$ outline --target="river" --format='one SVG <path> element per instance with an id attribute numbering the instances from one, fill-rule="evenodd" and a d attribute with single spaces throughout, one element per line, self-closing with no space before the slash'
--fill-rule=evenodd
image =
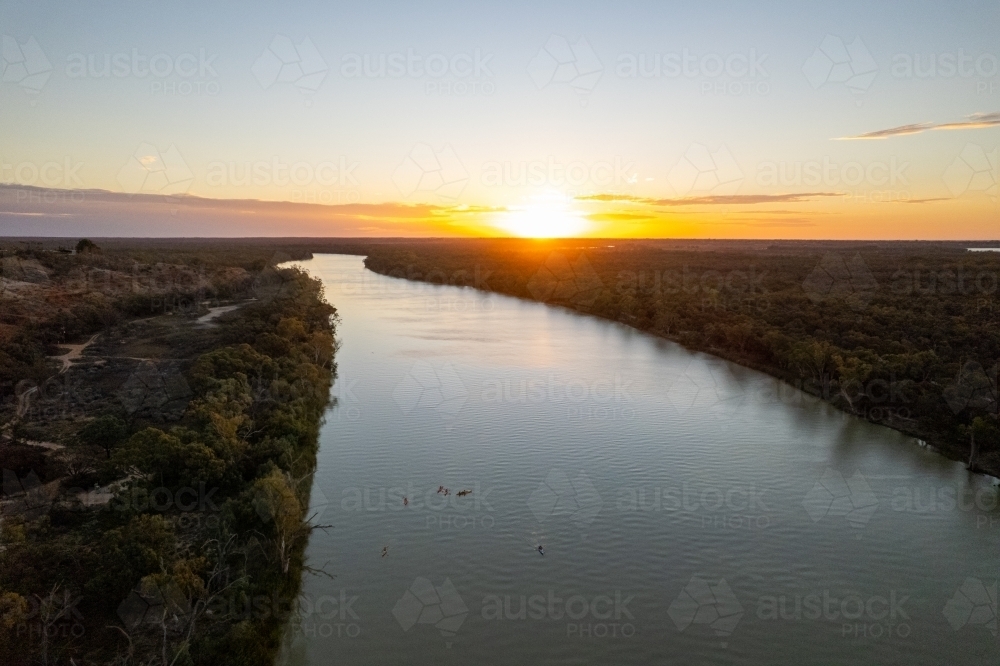
<path id="1" fill-rule="evenodd" d="M 299 265 L 321 279 L 342 319 L 335 398 L 323 427 L 311 511 L 330 529 L 312 534 L 307 563 L 332 575 L 305 575 L 298 618 L 290 623 L 280 663 L 289 665 L 368 664 L 906 664 L 1000 664 L 996 599 L 1000 564 L 1000 517 L 996 479 L 971 474 L 909 436 L 854 418 L 763 375 L 620 325 L 549 306 L 455 287 L 435 286 L 375 275 L 356 256 L 320 255 Z"/>

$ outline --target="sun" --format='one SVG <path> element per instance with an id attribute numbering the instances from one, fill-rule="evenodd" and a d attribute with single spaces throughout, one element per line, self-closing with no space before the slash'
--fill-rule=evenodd
<path id="1" fill-rule="evenodd" d="M 589 229 L 589 222 L 577 211 L 572 210 L 566 198 L 560 194 L 538 196 L 529 203 L 521 206 L 512 206 L 499 216 L 496 225 L 515 236 L 531 238 L 549 238 L 575 236 Z"/>

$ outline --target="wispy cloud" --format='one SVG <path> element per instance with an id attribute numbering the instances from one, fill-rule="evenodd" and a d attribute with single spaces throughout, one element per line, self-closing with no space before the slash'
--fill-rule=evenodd
<path id="1" fill-rule="evenodd" d="M 620 212 L 602 212 L 586 215 L 587 219 L 599 222 L 629 222 L 656 219 L 654 215 L 638 213 Z"/>
<path id="2" fill-rule="evenodd" d="M 35 212 L 5 211 L 0 211 L 0 215 L 4 216 L 23 217 L 72 217 L 74 214 L 66 213 L 57 213 Z"/>
<path id="3" fill-rule="evenodd" d="M 192 195 L 168 196 L 149 194 L 132 195 L 104 190 L 67 190 L 0 184 L 0 227 L 5 234 L 27 235 L 35 218 L 61 223 L 48 233 L 67 236 L 84 235 L 105 236 L 120 233 L 120 228 L 128 228 L 134 236 L 355 236 L 375 235 L 372 229 L 377 228 L 397 236 L 468 235 L 471 231 L 455 229 L 456 220 L 476 220 L 478 209 L 429 204 L 389 202 L 329 205 L 308 203 L 246 199 L 212 199 Z"/>
<path id="4" fill-rule="evenodd" d="M 618 202 L 627 202 L 657 206 L 729 205 L 746 205 L 780 203 L 797 203 L 809 201 L 818 198 L 844 196 L 840 192 L 808 192 L 806 193 L 768 194 L 722 195 L 660 199 L 639 197 L 625 194 L 602 194 L 578 197 L 581 201 Z"/>
<path id="5" fill-rule="evenodd" d="M 901 136 L 921 133 L 930 130 L 957 130 L 980 129 L 1000 126 L 1000 112 L 990 112 L 988 113 L 974 113 L 962 121 L 943 123 L 935 123 L 929 122 L 910 124 L 879 130 L 851 136 L 839 137 L 834 140 L 872 140 L 883 139 L 894 136 Z"/>
<path id="6" fill-rule="evenodd" d="M 749 219 L 741 219 L 743 220 L 715 221 L 709 223 L 715 225 L 738 226 L 744 226 L 768 228 L 783 227 L 792 228 L 817 226 L 815 222 L 804 219 L 762 220 Z"/>
<path id="7" fill-rule="evenodd" d="M 907 200 L 898 200 L 898 203 L 915 204 L 923 204 L 941 201 L 951 201 L 952 199 L 948 197 L 936 197 L 934 198 L 913 199 Z"/>

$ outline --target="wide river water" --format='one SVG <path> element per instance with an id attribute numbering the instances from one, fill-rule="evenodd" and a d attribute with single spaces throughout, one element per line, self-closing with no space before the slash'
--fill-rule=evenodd
<path id="1" fill-rule="evenodd" d="M 995 479 L 975 475 L 898 432 L 852 417 L 763 375 L 617 324 L 549 306 L 455 287 L 434 286 L 375 275 L 356 256 L 320 255 L 300 265 L 322 280 L 341 318 L 335 405 L 326 413 L 312 498 L 315 521 L 333 527 L 313 533 L 307 551 L 308 564 L 331 575 L 305 575 L 298 618 L 288 626 L 282 665 L 426 664 L 790 664 L 1000 664 L 997 618 L 997 580 L 1000 575 L 1000 517 Z"/>

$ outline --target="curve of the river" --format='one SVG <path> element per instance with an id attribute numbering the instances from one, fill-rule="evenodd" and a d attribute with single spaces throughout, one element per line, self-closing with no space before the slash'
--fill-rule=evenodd
<path id="1" fill-rule="evenodd" d="M 975 475 L 898 432 L 851 417 L 763 375 L 619 325 L 543 305 L 459 288 L 427 285 L 372 274 L 357 256 L 321 255 L 300 265 L 322 280 L 341 317 L 336 403 L 326 415 L 311 508 L 332 529 L 312 534 L 307 561 L 334 577 L 306 575 L 298 618 L 289 625 L 282 664 L 795 664 L 1000 664 L 997 618 L 997 580 L 1000 575 L 1000 517 L 996 480 Z"/>

